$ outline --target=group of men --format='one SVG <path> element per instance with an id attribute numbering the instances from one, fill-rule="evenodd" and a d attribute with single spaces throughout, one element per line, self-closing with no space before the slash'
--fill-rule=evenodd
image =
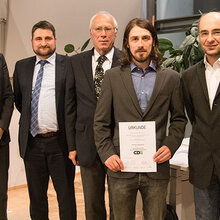
<path id="1" fill-rule="evenodd" d="M 56 53 L 56 40 L 55 29 L 52 24 L 46 21 L 41 21 L 33 26 L 31 43 L 35 56 L 21 60 L 16 63 L 13 77 L 14 93 L 14 99 L 16 107 L 21 114 L 19 124 L 19 142 L 20 154 L 24 161 L 30 201 L 30 215 L 32 220 L 48 220 L 48 206 L 47 195 L 48 183 L 50 176 L 57 194 L 60 220 L 71 220 L 76 219 L 76 207 L 74 189 L 75 165 L 80 166 L 85 202 L 85 214 L 87 220 L 103 220 L 107 218 L 105 206 L 105 181 L 107 173 L 108 182 L 110 213 L 110 219 L 118 220 L 135 219 L 135 207 L 137 191 L 140 191 L 143 202 L 143 214 L 145 220 L 160 220 L 165 219 L 167 187 L 169 179 L 169 160 L 178 148 L 184 136 L 184 132 L 187 121 L 184 110 L 184 103 L 192 126 L 192 131 L 189 149 L 190 182 L 194 185 L 194 194 L 197 220 L 219 220 L 220 212 L 220 100 L 220 12 L 214 12 L 205 14 L 201 17 L 199 25 L 199 36 L 202 47 L 205 53 L 204 59 L 183 73 L 181 78 L 179 73 L 161 66 L 162 62 L 159 52 L 157 34 L 152 24 L 146 19 L 133 18 L 125 28 L 122 51 L 114 47 L 114 43 L 118 29 L 117 20 L 107 12 L 99 12 L 92 17 L 90 23 L 90 35 L 94 46 L 91 50 L 69 57 L 63 56 Z M 145 121 L 155 121 L 156 127 L 156 152 L 152 157 L 157 166 L 157 172 L 123 172 L 124 167 L 123 162 L 120 158 L 119 131 L 119 122 L 143 122 Z M 13 95 L 9 79 L 7 67 L 3 56 L 1 54 L 0 62 L 0 220 L 7 220 L 7 186 L 9 159 L 8 153 L 9 137 L 8 129 L 13 108 Z M 166 135 L 168 119 L 169 121 L 168 133 Z"/>

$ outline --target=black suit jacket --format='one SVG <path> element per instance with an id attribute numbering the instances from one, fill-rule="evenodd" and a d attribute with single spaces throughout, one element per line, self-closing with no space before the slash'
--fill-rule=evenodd
<path id="1" fill-rule="evenodd" d="M 91 166 L 95 160 L 97 156 L 97 152 L 94 140 L 93 123 L 97 100 L 96 98 L 93 78 L 92 65 L 92 57 L 94 53 L 94 49 L 87 51 L 80 54 L 75 55 L 71 58 L 71 62 L 74 75 L 75 87 L 74 95 L 75 99 L 75 106 L 74 110 L 75 116 L 75 132 L 74 130 L 75 138 L 75 145 L 74 143 L 75 148 L 73 150 L 77 150 L 78 159 L 80 165 L 85 166 Z M 118 59 L 120 55 L 120 51 L 115 48 L 113 58 L 112 67 L 119 65 Z"/>
<path id="2" fill-rule="evenodd" d="M 4 131 L 3 135 L 0 141 L 0 146 L 3 145 L 8 144 L 10 140 L 8 129 L 10 123 L 11 117 L 13 110 L 13 95 L 11 85 L 9 78 L 9 75 L 6 63 L 3 55 L 1 53 L 0 56 L 0 129 L 1 127 Z"/>
<path id="3" fill-rule="evenodd" d="M 68 57 L 56 54 L 55 71 L 55 97 L 57 117 L 59 133 L 59 137 L 60 145 L 64 153 L 68 155 L 68 150 L 73 146 L 73 142 L 74 138 L 73 133 L 73 95 L 72 97 L 73 89 L 73 79 L 69 61 Z M 32 82 L 36 59 L 36 56 L 32 57 L 21 60 L 16 63 L 13 77 L 14 83 L 14 91 L 15 103 L 16 107 L 21 114 L 19 124 L 19 140 L 20 154 L 23 159 L 27 149 L 31 115 L 31 106 L 32 86 Z"/>
<path id="4" fill-rule="evenodd" d="M 182 85 L 185 104 L 188 115 L 192 125 L 192 131 L 190 139 L 189 152 L 189 174 L 190 182 L 199 188 L 204 188 L 208 186 L 215 166 L 215 172 L 220 180 L 220 85 L 218 88 L 213 104 L 212 111 L 210 108 L 208 92 L 205 75 L 205 66 L 203 60 L 195 65 L 184 72 L 182 76 Z"/>

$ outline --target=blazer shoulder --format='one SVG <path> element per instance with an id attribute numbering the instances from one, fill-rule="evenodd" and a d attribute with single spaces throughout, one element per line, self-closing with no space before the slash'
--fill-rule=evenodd
<path id="1" fill-rule="evenodd" d="M 25 58 L 17 61 L 16 64 L 17 65 L 24 65 L 30 62 L 35 62 L 36 60 L 36 56 L 32 56 L 32 57 Z"/>
<path id="2" fill-rule="evenodd" d="M 199 68 L 201 72 L 202 71 L 205 71 L 205 66 L 203 60 L 197 63 L 185 70 L 182 74 L 182 78 L 189 77 L 193 77 L 191 76 L 195 75 L 195 71 L 196 73 Z"/>
<path id="3" fill-rule="evenodd" d="M 120 56 L 122 53 L 123 52 L 119 49 L 115 47 L 114 48 L 114 54 L 116 57 L 120 57 Z"/>
<path id="4" fill-rule="evenodd" d="M 178 80 L 180 79 L 180 73 L 179 73 L 176 71 L 170 68 L 161 67 L 161 68 L 157 70 L 157 74 L 161 74 L 165 77 L 167 77 Z"/>
<path id="5" fill-rule="evenodd" d="M 89 51 L 85 51 L 78 54 L 76 54 L 70 57 L 71 60 L 75 62 L 76 61 L 83 60 L 84 61 L 91 58 L 93 54 L 93 50 L 87 50 Z"/>

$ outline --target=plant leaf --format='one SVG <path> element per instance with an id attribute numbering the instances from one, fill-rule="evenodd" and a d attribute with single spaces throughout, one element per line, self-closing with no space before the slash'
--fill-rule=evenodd
<path id="1" fill-rule="evenodd" d="M 64 51 L 67 53 L 72 53 L 73 52 L 75 48 L 73 44 L 67 44 L 66 46 L 65 44 Z"/>
<path id="2" fill-rule="evenodd" d="M 182 43 L 181 42 L 180 48 L 183 48 L 187 46 L 192 45 L 195 41 L 196 40 L 195 37 L 191 36 L 193 35 L 190 35 L 186 36 L 186 37 Z"/>
<path id="3" fill-rule="evenodd" d="M 165 38 L 160 38 L 159 40 L 158 38 L 159 44 L 159 50 L 160 52 L 164 52 L 168 50 L 172 49 L 173 45 L 171 41 Z"/>
<path id="4" fill-rule="evenodd" d="M 83 45 L 81 48 L 81 52 L 85 50 L 88 45 L 90 41 L 90 37 Z"/>

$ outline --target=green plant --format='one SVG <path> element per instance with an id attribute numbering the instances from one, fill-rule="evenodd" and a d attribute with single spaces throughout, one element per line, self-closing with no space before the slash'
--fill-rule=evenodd
<path id="1" fill-rule="evenodd" d="M 75 47 L 73 44 L 68 44 L 64 46 L 64 50 L 66 53 L 66 55 L 71 54 L 69 53 L 75 52 L 77 54 L 85 50 L 88 45 L 90 41 L 90 37 L 83 45 L 82 47 L 78 47 L 76 50 Z"/>
<path id="2" fill-rule="evenodd" d="M 196 20 L 192 25 L 190 29 L 191 30 L 186 31 L 186 37 L 179 47 L 179 49 L 174 49 L 171 41 L 165 38 L 163 38 L 159 39 L 159 49 L 163 57 L 163 66 L 165 67 L 169 67 L 175 70 L 180 73 L 186 69 L 190 66 L 194 65 L 194 64 L 203 59 L 204 55 L 204 53 L 199 42 L 199 40 L 198 33 L 199 35 L 198 26 L 198 22 L 200 21 Z M 169 53 L 168 57 L 165 57 L 165 52 Z"/>

